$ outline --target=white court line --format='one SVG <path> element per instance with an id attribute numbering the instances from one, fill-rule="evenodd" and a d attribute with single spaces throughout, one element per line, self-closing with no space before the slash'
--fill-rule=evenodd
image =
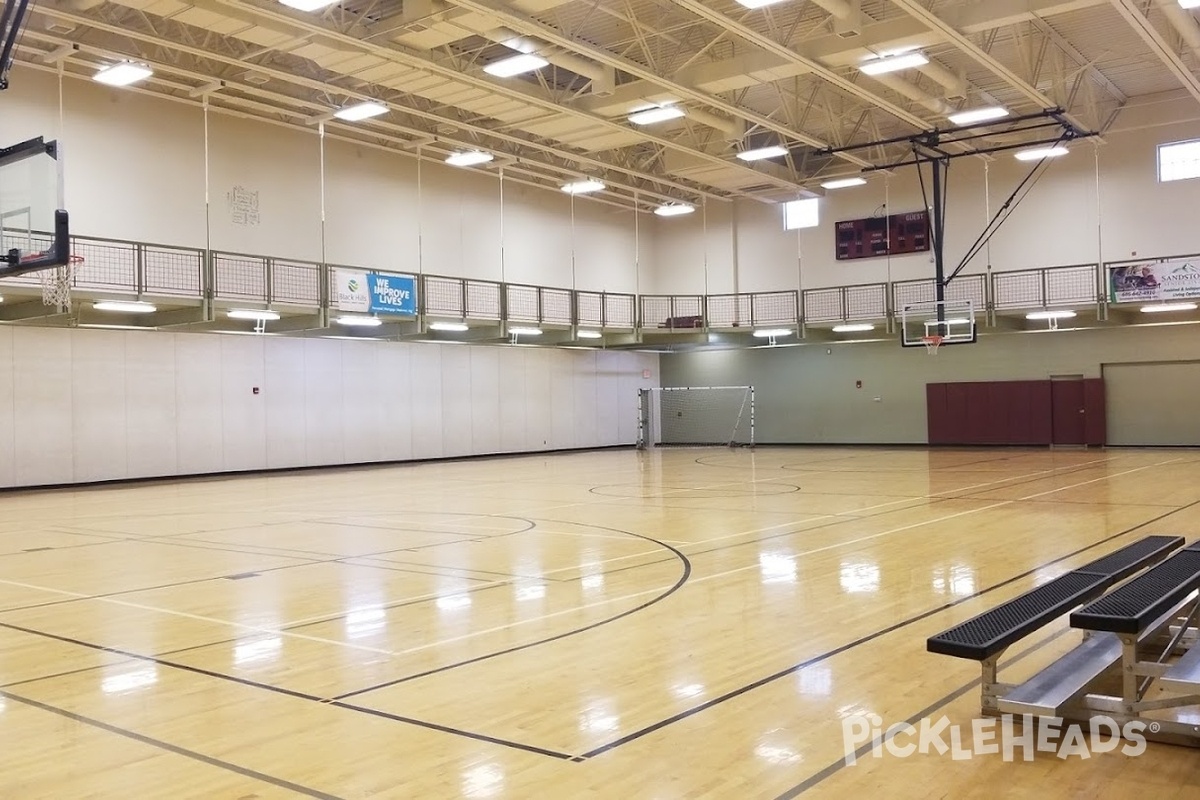
<path id="1" fill-rule="evenodd" d="M 1003 500 L 981 508 L 964 511 L 900 527 L 852 540 L 833 544 L 794 554 L 793 558 L 800 558 L 868 541 L 931 524 L 938 523 L 1020 502 L 1101 481 L 1112 479 L 1144 470 L 1180 461 L 1180 457 L 1148 465 L 1070 485 L 1009 500 Z M 722 577 L 746 570 L 759 568 L 758 563 L 694 579 L 690 583 Z"/>
<path id="2" fill-rule="evenodd" d="M 403 650 L 394 651 L 295 633 L 291 631 L 265 628 L 110 598 L 92 596 L 87 594 L 1 579 L 0 584 L 48 592 L 80 599 L 101 601 L 105 603 L 227 626 L 260 634 L 283 636 L 366 652 L 391 656 L 404 655 L 442 645 L 452 643 L 591 608 L 641 597 L 663 591 L 663 586 L 594 602 L 448 639 L 443 639 Z M 991 505 L 909 525 L 861 538 L 797 554 L 797 558 L 841 547 L 1022 501 L 1182 460 L 1176 458 L 1013 500 L 1001 501 Z M 1034 472 L 1026 475 L 950 490 L 955 492 L 1083 466 L 1108 459 L 1098 459 L 1094 462 Z M 693 543 L 700 545 L 731 538 L 764 532 L 797 524 L 790 522 Z M 649 555 L 657 551 L 642 553 L 548 571 L 542 575 L 594 566 L 635 557 Z M 755 564 L 724 572 L 693 579 L 689 583 L 712 579 L 759 567 Z M 937 495 L 927 495 L 920 497 L 906 498 L 858 510 L 859 512 L 915 500 L 930 499 Z M 331 619 L 327 616 L 287 623 L 288 627 L 336 619 L 345 614 L 336 614 Z M 435 599 L 444 595 L 429 594 L 400 601 L 406 603 Z M 473 590 L 511 583 L 507 580 L 469 588 Z M 824 515 L 806 521 L 835 517 L 843 515 Z"/>

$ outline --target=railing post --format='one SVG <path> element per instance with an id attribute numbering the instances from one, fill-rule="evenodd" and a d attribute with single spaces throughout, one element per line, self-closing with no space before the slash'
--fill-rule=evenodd
<path id="1" fill-rule="evenodd" d="M 137 295 L 139 298 L 144 294 L 146 289 L 145 271 L 145 245 L 142 243 L 137 243 L 134 248 L 135 254 L 135 279 Z"/>
<path id="2" fill-rule="evenodd" d="M 273 284 L 274 266 L 274 259 L 270 257 L 263 257 L 263 265 L 265 284 L 264 293 L 266 305 L 271 305 L 274 301 L 274 288 Z"/>
<path id="3" fill-rule="evenodd" d="M 460 305 L 463 319 L 466 319 L 468 315 L 468 280 L 464 278 L 460 278 Z M 507 321 L 507 298 L 504 284 L 501 284 L 501 307 L 500 312 L 502 321 Z"/>

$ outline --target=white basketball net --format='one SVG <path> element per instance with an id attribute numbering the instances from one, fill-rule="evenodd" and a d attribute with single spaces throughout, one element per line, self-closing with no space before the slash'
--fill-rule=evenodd
<path id="1" fill-rule="evenodd" d="M 71 290 L 74 284 L 77 270 L 83 259 L 73 260 L 68 264 L 40 271 L 39 276 L 41 281 L 43 303 L 47 306 L 60 308 L 63 312 L 71 311 Z"/>

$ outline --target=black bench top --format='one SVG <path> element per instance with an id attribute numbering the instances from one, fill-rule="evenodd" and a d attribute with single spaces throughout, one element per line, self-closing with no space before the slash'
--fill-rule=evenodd
<path id="1" fill-rule="evenodd" d="M 1200 550 L 1186 549 L 1070 616 L 1070 622 L 1073 627 L 1118 633 L 1139 634 L 1149 625 L 1200 587 Z"/>
<path id="2" fill-rule="evenodd" d="M 1164 558 L 1172 551 L 1183 545 L 1184 540 L 1182 536 L 1159 535 L 1151 535 L 1125 546 L 1120 549 L 1078 568 L 1074 571 L 1107 575 L 1115 582 L 1122 580 L 1144 568 L 1148 562 Z M 1200 548 L 1199 540 L 1185 549 Z"/>
<path id="3" fill-rule="evenodd" d="M 1184 543 L 1183 537 L 1155 535 L 1143 538 L 1015 598 L 927 640 L 927 651 L 974 660 L 982 660 L 999 652 L 1065 613 L 1100 596 L 1108 587 L 1161 558 Z"/>
<path id="4" fill-rule="evenodd" d="M 931 652 L 975 660 L 982 660 L 991 656 L 1070 610 L 1100 595 L 1110 583 L 1104 575 L 1070 572 L 927 640 L 927 649 Z"/>

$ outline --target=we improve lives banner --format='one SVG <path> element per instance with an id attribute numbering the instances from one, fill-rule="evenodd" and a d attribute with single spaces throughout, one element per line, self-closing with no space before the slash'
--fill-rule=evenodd
<path id="1" fill-rule="evenodd" d="M 341 311 L 416 315 L 416 277 L 408 275 L 400 275 L 341 269 L 336 269 L 336 307 Z"/>
<path id="2" fill-rule="evenodd" d="M 1200 259 L 1191 258 L 1163 262 L 1136 264 L 1109 268 L 1109 301 L 1117 303 L 1155 300 L 1188 299 L 1200 298 Z"/>

